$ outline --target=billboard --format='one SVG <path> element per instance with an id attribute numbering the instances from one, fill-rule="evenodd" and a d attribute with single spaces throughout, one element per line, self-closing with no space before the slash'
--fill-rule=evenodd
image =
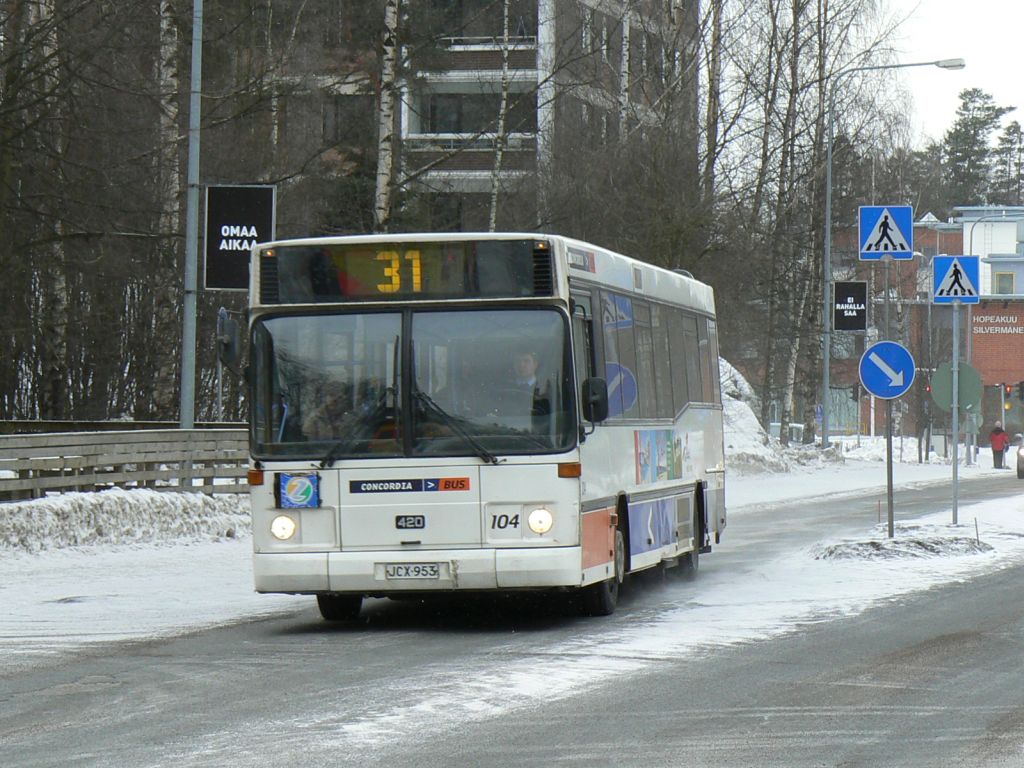
<path id="1" fill-rule="evenodd" d="M 233 186 L 208 186 L 206 197 L 205 254 L 204 287 L 211 290 L 247 290 L 249 285 L 249 260 L 252 247 L 257 243 L 274 240 L 276 187 L 270 185 L 237 185 Z"/>
<path id="2" fill-rule="evenodd" d="M 867 326 L 867 283 L 862 281 L 836 281 L 834 285 L 833 328 L 838 331 L 865 331 Z"/>

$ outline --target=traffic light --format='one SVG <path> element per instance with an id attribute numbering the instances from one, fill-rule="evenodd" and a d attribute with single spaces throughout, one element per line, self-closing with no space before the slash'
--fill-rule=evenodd
<path id="1" fill-rule="evenodd" d="M 1024 381 L 1017 382 L 1017 395 L 1019 400 L 1024 401 Z"/>
<path id="2" fill-rule="evenodd" d="M 1013 391 L 1013 385 L 1008 383 L 1002 385 L 1004 390 L 1004 394 L 1007 396 L 1011 396 Z"/>
<path id="3" fill-rule="evenodd" d="M 850 397 L 854 402 L 858 402 L 860 398 L 860 383 L 856 383 L 851 385 L 850 392 Z M 1021 383 L 1024 384 L 1024 382 Z"/>

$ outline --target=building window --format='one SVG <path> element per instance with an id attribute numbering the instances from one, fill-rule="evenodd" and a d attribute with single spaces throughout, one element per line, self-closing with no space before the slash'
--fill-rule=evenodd
<path id="1" fill-rule="evenodd" d="M 455 42 L 464 43 L 491 42 L 502 38 L 502 3 L 497 3 L 492 0 L 431 0 L 431 24 L 436 33 Z M 509 0 L 509 38 L 516 41 L 527 41 L 535 39 L 537 34 L 536 3 L 529 0 Z"/>
<path id="2" fill-rule="evenodd" d="M 1014 273 L 1010 272 L 993 272 L 992 281 L 994 294 L 1003 295 L 1011 295 L 1015 294 L 1014 277 Z"/>
<path id="3" fill-rule="evenodd" d="M 330 145 L 342 144 L 355 145 L 365 143 L 365 137 L 374 134 L 374 101 L 371 95 L 328 95 L 322 105 L 322 137 L 325 144 Z"/>
<path id="4" fill-rule="evenodd" d="M 497 130 L 501 99 L 499 93 L 440 93 L 424 92 L 415 99 L 416 115 L 410 126 L 410 133 L 457 134 L 492 133 Z M 508 133 L 535 133 L 537 128 L 536 113 L 536 94 L 532 92 L 510 93 L 506 126 Z"/>

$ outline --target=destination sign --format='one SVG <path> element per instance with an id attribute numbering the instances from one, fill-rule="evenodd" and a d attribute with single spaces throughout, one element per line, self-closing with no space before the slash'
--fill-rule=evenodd
<path id="1" fill-rule="evenodd" d="M 283 244 L 261 251 L 261 296 L 273 298 L 264 303 L 315 303 L 353 301 L 401 301 L 413 299 L 510 298 L 551 295 L 553 286 L 549 246 L 548 242 L 518 239 L 434 242 L 312 243 Z"/>

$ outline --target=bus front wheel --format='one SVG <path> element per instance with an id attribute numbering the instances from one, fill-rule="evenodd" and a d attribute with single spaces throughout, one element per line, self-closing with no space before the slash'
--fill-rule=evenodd
<path id="1" fill-rule="evenodd" d="M 622 530 L 616 529 L 615 536 L 614 572 L 612 578 L 584 588 L 584 610 L 588 615 L 597 616 L 605 616 L 613 614 L 617 606 L 625 569 L 625 551 Z"/>
<path id="2" fill-rule="evenodd" d="M 323 619 L 327 621 L 351 621 L 358 617 L 361 609 L 362 596 L 358 595 L 326 594 L 317 594 L 317 601 L 319 610 Z"/>

